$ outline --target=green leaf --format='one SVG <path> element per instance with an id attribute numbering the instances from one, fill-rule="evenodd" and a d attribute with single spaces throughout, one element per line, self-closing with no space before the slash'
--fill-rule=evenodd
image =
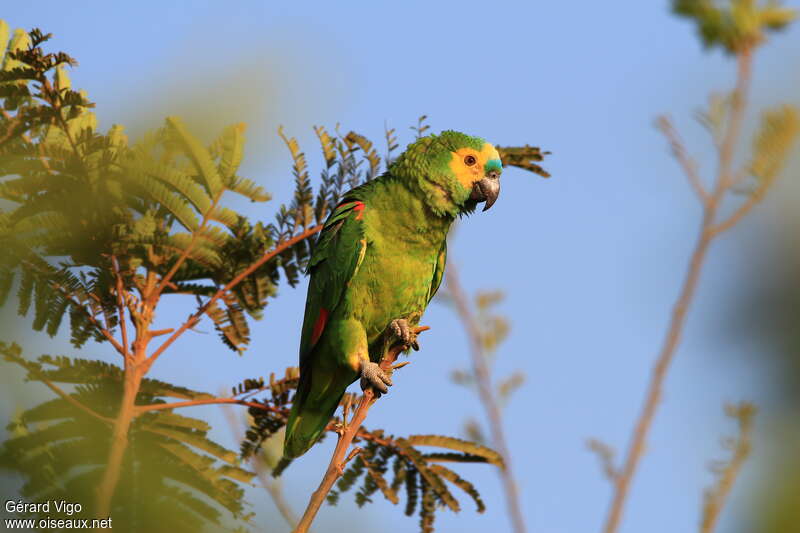
<path id="1" fill-rule="evenodd" d="M 439 477 L 428 467 L 427 463 L 421 453 L 411 446 L 410 441 L 405 439 L 398 439 L 397 443 L 403 450 L 405 454 L 425 481 L 435 492 L 444 503 L 454 512 L 458 512 L 460 508 L 458 501 L 455 499 Z"/>
<path id="2" fill-rule="evenodd" d="M 219 139 L 215 141 L 216 149 L 219 152 L 220 160 L 219 168 L 221 175 L 225 178 L 228 183 L 232 182 L 244 156 L 244 149 L 246 124 L 240 123 L 226 127 Z M 216 150 L 212 148 L 212 153 Z"/>
<path id="3" fill-rule="evenodd" d="M 177 117 L 168 117 L 166 120 L 168 127 L 183 150 L 192 162 L 210 195 L 214 197 L 222 193 L 224 185 L 223 181 L 211 156 L 207 149 L 193 136 L 189 132 L 181 120 Z"/>
<path id="4" fill-rule="evenodd" d="M 415 446 L 432 446 L 450 449 L 467 454 L 483 457 L 486 461 L 499 467 L 504 468 L 504 463 L 501 455 L 495 451 L 487 447 L 457 438 L 437 435 L 412 435 L 406 439 L 409 444 Z"/>
<path id="5" fill-rule="evenodd" d="M 784 105 L 774 109 L 765 111 L 762 115 L 761 123 L 753 142 L 753 155 L 749 167 L 750 173 L 758 179 L 762 184 L 767 185 L 773 181 L 783 168 L 800 132 L 800 115 L 795 107 L 788 105 Z"/>
<path id="6" fill-rule="evenodd" d="M 10 71 L 16 68 L 22 67 L 23 63 L 9 57 L 9 52 L 13 52 L 26 49 L 30 46 L 31 42 L 30 37 L 27 32 L 21 29 L 15 29 L 12 37 L 8 44 L 2 67 L 2 71 Z"/>
<path id="7" fill-rule="evenodd" d="M 251 180 L 236 176 L 230 186 L 230 190 L 247 198 L 254 202 L 265 202 L 270 200 L 271 196 L 260 186 L 259 186 Z"/>
<path id="8" fill-rule="evenodd" d="M 383 494 L 385 498 L 395 505 L 399 503 L 399 500 L 396 492 L 386 481 L 382 474 L 367 460 L 366 460 L 363 455 L 359 455 L 359 459 L 363 462 L 368 474 Z"/>
<path id="9" fill-rule="evenodd" d="M 479 494 L 473 484 L 463 479 L 454 472 L 441 465 L 435 464 L 429 467 L 431 471 L 453 483 L 455 485 L 459 487 L 471 497 L 477 506 L 477 512 L 482 513 L 485 511 L 486 507 Z"/>
<path id="10" fill-rule="evenodd" d="M 137 175 L 137 186 L 153 200 L 168 210 L 184 227 L 190 231 L 196 230 L 199 226 L 199 222 L 195 213 L 190 206 L 188 202 L 175 194 L 167 187 L 159 181 L 144 174 Z"/>
<path id="11" fill-rule="evenodd" d="M 67 90 L 71 88 L 71 82 L 65 67 L 63 65 L 59 65 L 56 70 L 56 88 L 60 90 Z"/>
<path id="12" fill-rule="evenodd" d="M 5 61 L 6 50 L 9 40 L 10 28 L 5 20 L 0 19 L 0 65 L 3 65 Z"/>
<path id="13" fill-rule="evenodd" d="M 209 210 L 212 202 L 211 198 L 203 188 L 197 185 L 195 181 L 181 169 L 169 164 L 161 163 L 157 163 L 149 158 L 141 163 L 141 172 L 144 177 L 151 177 L 156 179 L 173 188 L 177 192 L 196 209 L 198 213 L 204 214 Z"/>
<path id="14" fill-rule="evenodd" d="M 0 306 L 4 305 L 7 299 L 11 289 L 15 276 L 14 271 L 10 270 L 0 270 Z"/>

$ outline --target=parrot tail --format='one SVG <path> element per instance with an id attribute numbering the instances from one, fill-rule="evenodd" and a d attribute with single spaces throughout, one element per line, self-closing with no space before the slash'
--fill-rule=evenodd
<path id="1" fill-rule="evenodd" d="M 323 393 L 311 394 L 312 390 L 311 377 L 301 372 L 299 384 L 289 416 L 286 428 L 284 444 L 284 458 L 296 458 L 307 452 L 319 439 L 335 412 L 345 391 L 347 384 L 338 391 L 334 391 L 329 386 Z"/>

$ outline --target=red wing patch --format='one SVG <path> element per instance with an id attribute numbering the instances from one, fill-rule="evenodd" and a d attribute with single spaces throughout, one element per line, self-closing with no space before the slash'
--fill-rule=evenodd
<path id="1" fill-rule="evenodd" d="M 322 308 L 318 317 L 314 325 L 312 332 L 311 345 L 313 346 L 316 344 L 324 330 L 329 316 L 329 311 L 323 308 Z"/>
<path id="2" fill-rule="evenodd" d="M 353 209 L 357 214 L 356 219 L 356 220 L 360 220 L 362 219 L 365 208 L 365 204 L 362 202 L 358 201 Z"/>
<path id="3" fill-rule="evenodd" d="M 338 209 L 346 207 L 353 205 L 352 209 L 356 214 L 356 220 L 361 220 L 363 216 L 363 212 L 365 208 L 365 204 L 360 201 L 351 201 L 353 202 L 348 202 L 338 205 L 337 208 Z"/>

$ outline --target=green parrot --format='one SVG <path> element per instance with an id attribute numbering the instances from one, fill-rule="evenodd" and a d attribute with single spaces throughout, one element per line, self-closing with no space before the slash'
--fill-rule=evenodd
<path id="1" fill-rule="evenodd" d="M 285 432 L 284 456 L 291 459 L 304 454 L 318 439 L 333 415 L 347 387 L 360 377 L 362 390 L 372 386 L 377 396 L 388 391 L 392 379 L 377 364 L 391 346 L 401 342 L 405 349 L 419 349 L 414 329 L 440 284 L 445 269 L 447 233 L 456 217 L 473 212 L 479 202 L 485 202 L 484 211 L 491 207 L 498 197 L 502 164 L 498 151 L 483 139 L 445 130 L 439 135 L 424 136 L 408 146 L 383 175 L 347 192 L 325 223 L 313 251 L 308 268 L 310 277 L 299 351 L 300 378 Z"/>

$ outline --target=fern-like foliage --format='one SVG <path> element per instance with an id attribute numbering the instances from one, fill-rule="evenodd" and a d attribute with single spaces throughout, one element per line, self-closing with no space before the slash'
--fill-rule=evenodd
<path id="1" fill-rule="evenodd" d="M 0 148 L 0 197 L 17 206 L 0 214 L 0 242 L 6 252 L 0 261 L 0 303 L 7 298 L 17 272 L 21 276 L 18 293 L 20 314 L 27 314 L 33 301 L 34 327 L 55 335 L 64 314 L 70 311 L 72 339 L 77 347 L 90 338 L 104 340 L 115 331 L 116 288 L 113 283 L 111 258 L 118 262 L 125 290 L 140 293 L 153 278 L 164 284 L 164 293 L 176 292 L 204 297 L 229 281 L 275 245 L 273 227 L 251 222 L 223 205 L 224 194 L 237 194 L 259 203 L 270 197 L 258 184 L 237 174 L 244 150 L 244 125 L 232 125 L 207 147 L 194 137 L 177 117 L 167 119 L 165 126 L 131 145 L 119 125 L 102 134 L 96 130 L 97 121 L 84 94 L 71 89 L 64 67 L 76 63 L 64 53 L 48 54 L 41 49 L 48 36 L 35 29 L 29 33 L 18 31 L 7 45 L 0 80 L 4 109 L 0 130 L 5 132 Z M 214 309 L 207 310 L 226 345 L 240 352 L 249 341 L 246 312 L 258 316 L 278 283 L 277 261 L 253 273 Z"/>
<path id="2" fill-rule="evenodd" d="M 0 306 L 14 298 L 20 316 L 32 316 L 32 327 L 55 336 L 68 315 L 72 345 L 80 349 L 90 340 L 110 344 L 129 363 L 125 367 L 84 359 L 43 356 L 33 362 L 22 358 L 18 347 L 0 344 L 3 359 L 26 369 L 28 380 L 45 383 L 57 397 L 23 412 L 10 426 L 13 436 L 0 447 L 0 464 L 24 477 L 22 495 L 31 500 L 95 501 L 93 490 L 104 471 L 115 472 L 119 464 L 111 465 L 109 450 L 122 442 L 121 483 L 111 502 L 113 516 L 131 530 L 200 530 L 206 523 L 220 524 L 225 512 L 238 519 L 246 518 L 240 485 L 253 475 L 239 467 L 238 456 L 207 439 L 208 424 L 158 406 L 170 398 L 209 403 L 216 399 L 201 392 L 144 377 L 155 360 L 177 337 L 208 316 L 226 347 L 241 354 L 251 341 L 250 319 L 260 318 L 282 279 L 295 286 L 311 255 L 314 236 L 347 190 L 378 176 L 392 160 L 399 143 L 394 129 L 385 129 L 386 153 L 382 158 L 372 141 L 357 133 L 315 128 L 325 162 L 316 187 L 297 141 L 279 132 L 293 159 L 294 192 L 290 201 L 276 208 L 273 221 L 252 221 L 227 205 L 234 194 L 259 203 L 271 198 L 259 184 L 238 174 L 244 155 L 245 125 L 229 125 L 209 144 L 202 143 L 178 117 L 168 117 L 163 126 L 131 143 L 119 124 L 100 132 L 93 104 L 84 91 L 73 89 L 67 70 L 77 62 L 65 53 L 44 50 L 50 35 L 37 30 L 10 32 L 6 22 L 0 24 Z M 364 481 L 356 496 L 362 505 L 378 490 L 393 502 L 405 486 L 409 513 L 419 509 L 424 530 L 430 530 L 437 505 L 459 508 L 446 485 L 461 487 L 483 508 L 475 488 L 439 463 L 446 461 L 499 462 L 492 450 L 444 437 L 394 437 L 364 430 L 358 437 L 366 443 L 364 455 L 351 466 L 362 470 L 346 479 Z M 297 377 L 296 369 L 277 381 L 248 380 L 234 393 L 240 399 L 268 390 L 268 397 L 249 401 L 254 422 L 241 451 L 247 456 L 284 425 Z M 151 327 L 160 300 L 171 295 L 191 295 L 196 303 L 191 319 L 178 328 L 156 332 Z M 500 149 L 507 164 L 545 174 L 538 165 L 543 153 L 534 147 Z M 127 438 L 114 441 L 111 429 L 116 421 L 126 420 Z M 419 137 L 428 130 L 424 115 L 414 129 Z M 174 332 L 158 349 L 147 343 Z M 449 450 L 423 453 L 416 446 L 435 446 Z"/>
<path id="3" fill-rule="evenodd" d="M 109 426 L 117 412 L 121 396 L 123 375 L 118 367 L 100 361 L 43 356 L 34 361 L 23 359 L 19 346 L 0 343 L 0 353 L 6 361 L 19 365 L 27 371 L 26 380 L 46 383 L 50 386 L 74 385 L 73 391 L 64 394 L 94 411 L 93 415 L 58 397 L 22 412 L 6 427 L 12 436 L 0 446 L 0 467 L 24 475 L 25 481 L 20 494 L 30 501 L 64 500 L 82 502 L 87 518 L 92 513 L 87 504 L 92 501 L 106 462 L 110 440 Z M 131 531 L 197 531 L 208 523 L 220 525 L 231 519 L 246 520 L 249 514 L 242 500 L 243 492 L 242 483 L 249 483 L 254 474 L 241 468 L 237 454 L 210 440 L 207 435 L 210 428 L 205 421 L 176 414 L 168 410 L 149 412 L 137 417 L 128 435 L 130 445 L 123 467 L 121 484 L 111 512 L 114 519 Z M 203 399 L 210 395 L 155 380 L 144 379 L 139 397 L 143 405 L 161 403 L 167 398 Z M 49 518 L 69 518 L 50 511 Z"/>
<path id="4" fill-rule="evenodd" d="M 483 445 L 456 438 L 438 435 L 414 435 L 402 438 L 387 434 L 382 430 L 369 430 L 362 428 L 353 442 L 361 445 L 361 451 L 351 462 L 328 496 L 328 503 L 335 506 L 343 492 L 353 491 L 356 503 L 359 507 L 372 501 L 377 492 L 396 506 L 404 493 L 406 498 L 405 511 L 407 515 L 419 514 L 422 532 L 433 531 L 436 510 L 443 508 L 456 512 L 462 507 L 451 491 L 451 486 L 458 488 L 473 500 L 478 512 L 484 512 L 485 506 L 476 487 L 441 463 L 488 463 L 503 469 L 503 459 L 498 453 Z M 252 405 L 249 409 L 251 424 L 241 448 L 242 457 L 247 458 L 257 453 L 263 444 L 285 426 L 299 375 L 298 368 L 288 368 L 283 378 L 276 379 L 274 373 L 267 382 L 264 378 L 247 380 L 232 389 L 234 396 L 249 398 L 266 392 L 265 398 L 249 400 Z M 327 429 L 332 432 L 341 427 L 342 419 L 333 418 Z M 282 460 L 272 474 L 280 475 L 290 462 Z M 346 395 L 341 403 L 354 402 L 352 395 Z M 420 448 L 433 449 L 426 452 Z"/>

